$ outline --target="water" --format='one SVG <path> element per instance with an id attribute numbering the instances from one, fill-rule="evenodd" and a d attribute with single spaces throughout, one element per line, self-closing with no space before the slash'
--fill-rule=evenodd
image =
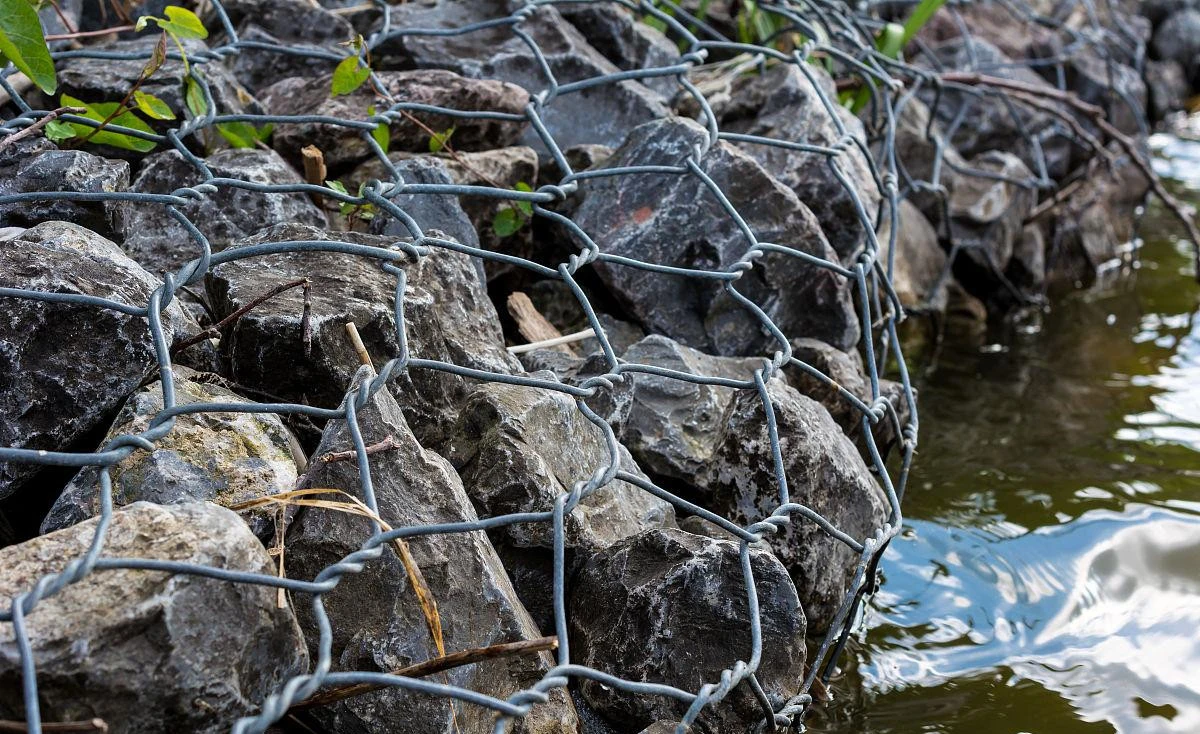
<path id="1" fill-rule="evenodd" d="M 930 732 L 982 734 L 1200 732 L 1200 290 L 1192 279 L 1190 249 L 1167 234 L 1176 231 L 1168 215 L 1152 208 L 1144 222 L 1140 269 L 1099 289 L 1061 297 L 1040 324 L 1028 322 L 997 333 L 956 335 L 935 358 L 917 360 L 922 432 L 920 450 L 905 500 L 906 528 L 886 553 L 883 588 L 874 598 L 833 689 L 837 698 L 806 719 L 811 732 Z M 1174 177 L 1183 196 L 1200 202 L 1200 145 L 1158 135 L 1161 173 Z"/>

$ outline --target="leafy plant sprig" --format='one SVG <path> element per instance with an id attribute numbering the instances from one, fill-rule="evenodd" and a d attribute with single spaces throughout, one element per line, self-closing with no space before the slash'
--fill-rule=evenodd
<path id="1" fill-rule="evenodd" d="M 373 219 L 377 212 L 377 208 L 374 204 L 365 203 L 339 202 L 339 212 L 347 218 L 348 222 L 352 227 L 356 220 L 368 220 Z M 344 184 L 337 180 L 328 180 L 324 183 L 329 189 L 346 196 L 350 196 Z M 361 200 L 366 183 L 359 186 L 357 195 Z"/>
<path id="2" fill-rule="evenodd" d="M 505 202 L 492 219 L 492 230 L 498 237 L 505 238 L 514 234 L 524 227 L 533 215 L 533 206 L 531 202 L 524 200 Z M 517 191 L 528 193 L 533 191 L 532 187 L 524 182 L 519 182 L 513 187 Z"/>
<path id="3" fill-rule="evenodd" d="M 365 60 L 362 57 L 365 42 L 363 36 L 359 35 L 342 45 L 348 45 L 353 53 L 338 63 L 333 73 L 331 85 L 331 96 L 349 95 L 361 87 L 369 78 L 372 72 L 370 62 L 369 51 Z"/>
<path id="4" fill-rule="evenodd" d="M 27 0 L 0 0 L 0 68 L 10 62 L 46 94 L 53 94 L 57 88 L 57 79 L 53 63 L 37 11 Z"/>

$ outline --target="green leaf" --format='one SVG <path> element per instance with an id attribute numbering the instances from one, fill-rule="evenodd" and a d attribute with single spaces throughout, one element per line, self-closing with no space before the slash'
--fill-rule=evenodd
<path id="1" fill-rule="evenodd" d="M 176 119 L 176 115 L 164 101 L 152 94 L 137 89 L 134 94 L 134 100 L 137 107 L 140 111 L 148 117 L 159 120 L 171 120 Z"/>
<path id="2" fill-rule="evenodd" d="M 431 153 L 437 153 L 442 151 L 447 145 L 455 131 L 453 126 L 440 133 L 435 133 L 431 136 L 429 144 L 429 149 Z"/>
<path id="3" fill-rule="evenodd" d="M 101 124 L 111 115 L 121 109 L 107 124 L 131 129 L 147 133 L 154 133 L 150 126 L 128 110 L 123 110 L 118 102 L 86 103 L 69 95 L 63 94 L 60 101 L 63 106 L 85 107 L 86 111 L 82 116 Z M 156 142 L 139 138 L 101 128 L 93 134 L 93 128 L 82 124 L 70 123 L 77 136 L 84 138 L 90 137 L 89 142 L 142 152 L 148 152 L 155 149 Z"/>
<path id="4" fill-rule="evenodd" d="M 140 77 L 143 81 L 149 78 L 166 62 L 166 51 L 167 33 L 160 34 L 159 40 L 155 45 L 150 58 L 141 71 Z"/>
<path id="5" fill-rule="evenodd" d="M 876 41 L 876 49 L 887 58 L 897 59 L 903 46 L 903 41 L 905 33 L 904 27 L 895 23 L 888 23 L 881 31 Z"/>
<path id="6" fill-rule="evenodd" d="M 185 80 L 185 104 L 194 117 L 203 117 L 206 113 L 208 108 L 203 89 L 199 83 L 193 78 L 189 76 Z"/>
<path id="7" fill-rule="evenodd" d="M 331 180 L 326 180 L 325 185 L 336 192 L 348 196 L 349 194 L 343 183 L 337 180 L 329 181 Z"/>
<path id="8" fill-rule="evenodd" d="M 513 202 L 524 218 L 529 218 L 533 216 L 533 206 L 532 202 L 521 200 Z M 527 182 L 518 182 L 514 187 L 515 190 L 528 193 L 533 191 L 532 187 Z"/>
<path id="9" fill-rule="evenodd" d="M 219 134 L 234 148 L 255 148 L 260 141 L 265 141 L 273 129 L 273 125 L 268 124 L 261 128 L 257 128 L 249 122 L 235 122 L 219 123 L 215 126 Z"/>
<path id="10" fill-rule="evenodd" d="M 68 123 L 56 119 L 49 122 L 44 128 L 45 137 L 55 142 L 61 142 L 78 136 L 74 127 Z"/>
<path id="11" fill-rule="evenodd" d="M 390 143 L 390 129 L 387 123 L 379 123 L 372 131 L 372 137 L 385 154 L 388 152 Z M 376 114 L 376 109 L 373 105 L 368 107 L 368 115 L 373 116 Z"/>
<path id="12" fill-rule="evenodd" d="M 163 10 L 168 19 L 165 23 L 162 19 L 158 19 L 158 24 L 166 30 L 171 30 L 180 38 L 204 39 L 208 37 L 208 32 L 200 18 L 191 11 L 178 6 L 168 6 Z"/>
<path id="13" fill-rule="evenodd" d="M 0 55 L 13 63 L 17 69 L 26 75 L 46 94 L 51 94 L 57 89 L 57 81 L 54 67 L 37 12 L 27 0 L 0 0 Z"/>
<path id="14" fill-rule="evenodd" d="M 903 49 L 912 39 L 928 22 L 939 9 L 945 4 L 946 0 L 922 0 L 904 24 L 904 34 L 900 45 Z"/>
<path id="15" fill-rule="evenodd" d="M 492 222 L 492 228 L 494 233 L 501 238 L 510 236 L 519 230 L 523 224 L 523 220 L 516 209 L 511 207 L 504 207 L 497 212 Z"/>
<path id="16" fill-rule="evenodd" d="M 369 78 L 371 71 L 369 67 L 364 66 L 359 68 L 359 56 L 349 56 L 341 61 L 334 70 L 332 81 L 331 92 L 333 96 L 350 94 L 359 88 Z"/>

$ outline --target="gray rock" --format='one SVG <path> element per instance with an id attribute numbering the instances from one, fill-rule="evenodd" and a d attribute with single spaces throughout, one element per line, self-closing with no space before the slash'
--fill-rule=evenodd
<path id="1" fill-rule="evenodd" d="M 1200 8 L 1184 8 L 1170 15 L 1155 30 L 1151 47 L 1158 59 L 1176 61 L 1188 68 L 1200 51 Z"/>
<path id="2" fill-rule="evenodd" d="M 846 437 L 824 407 L 775 379 L 767 383 L 778 425 L 784 470 L 789 481 L 790 501 L 806 505 L 827 519 L 836 527 L 860 541 L 873 536 L 888 516 L 887 500 L 850 440 Z M 694 486 L 705 496 L 705 507 L 743 526 L 764 519 L 778 506 L 780 499 L 762 402 L 756 390 L 738 390 L 727 412 L 717 419 L 722 429 L 711 460 L 694 479 Z M 811 631 L 819 633 L 828 629 L 851 582 L 859 555 L 827 534 L 814 523 L 798 515 L 768 541 L 795 581 Z"/>
<path id="3" fill-rule="evenodd" d="M 553 510 L 555 499 L 612 464 L 614 458 L 599 427 L 589 422 L 572 399 L 562 393 L 497 383 L 479 385 L 464 405 L 446 455 L 471 491 L 471 500 L 482 517 Z M 568 566 L 624 538 L 650 528 L 675 525 L 673 506 L 629 483 L 614 479 L 586 496 L 564 520 Z M 552 569 L 553 530 L 549 523 L 520 523 L 499 528 L 489 534 L 507 568 L 523 565 L 541 569 L 546 578 Z M 516 575 L 513 586 L 543 628 L 553 628 L 548 615 L 534 610 L 551 610 L 552 600 L 549 586 L 525 586 Z M 618 469 L 645 478 L 623 446 L 615 444 Z M 545 372 L 533 376 L 548 379 Z"/>
<path id="4" fill-rule="evenodd" d="M 711 270 L 728 270 L 749 249 L 746 237 L 696 175 L 652 174 L 589 179 L 581 186 L 582 202 L 572 217 L 605 253 L 657 264 Z M 596 268 L 617 299 L 650 332 L 663 334 L 690 346 L 723 355 L 741 355 L 769 349 L 770 339 L 753 316 L 714 281 L 657 273 L 624 265 L 597 262 Z M 782 253 L 767 253 L 735 283 L 738 291 L 758 304 L 784 333 L 819 337 L 838 346 L 850 346 L 860 335 L 847 279 Z M 815 217 L 794 194 L 745 153 L 722 141 L 710 149 L 699 165 L 723 191 L 760 241 L 779 243 L 833 262 L 839 259 L 826 240 Z M 682 165 L 708 137 L 703 128 L 688 119 L 655 120 L 630 132 L 627 141 L 604 166 Z"/>
<path id="5" fill-rule="evenodd" d="M 450 68 L 466 76 L 505 80 L 534 93 L 548 88 L 549 81 L 526 43 L 507 27 L 496 28 L 450 37 L 408 35 L 392 39 L 380 49 L 380 53 L 397 55 L 399 63 L 417 67 Z M 628 80 L 561 95 L 545 106 L 541 112 L 543 122 L 560 147 L 587 144 L 619 145 L 629 130 L 649 120 L 669 114 L 659 95 L 638 82 Z M 616 66 L 588 44 L 585 38 L 553 6 L 543 5 L 532 10 L 518 27 L 536 42 L 559 85 L 619 72 Z M 522 3 L 508 0 L 483 0 L 469 4 L 443 0 L 426 3 L 407 3 L 392 9 L 393 28 L 450 28 L 508 15 Z M 540 138 L 529 129 L 522 142 L 544 152 Z"/>
<path id="6" fill-rule="evenodd" d="M 1046 235 L 1042 226 L 1036 223 L 1024 225 L 1020 236 L 1015 244 L 1012 257 L 1007 266 L 1005 274 L 1009 281 L 1026 293 L 1035 294 L 1043 288 L 1046 280 Z"/>
<path id="7" fill-rule="evenodd" d="M 435 534 L 408 541 L 410 551 L 437 604 L 446 653 L 539 636 L 537 629 L 519 601 L 499 558 L 483 533 Z M 334 670 L 387 671 L 432 658 L 439 654 L 405 568 L 393 547 L 387 546 L 379 559 L 369 562 L 359 574 L 347 574 L 324 601 L 333 631 L 332 653 Z M 399 406 L 386 391 L 380 391 L 357 416 L 363 439 L 370 445 L 391 436 L 396 447 L 372 455 L 369 460 L 380 518 L 395 528 L 478 519 L 461 481 L 447 461 L 422 447 L 409 429 Z M 330 731 L 451 731 L 453 722 L 464 732 L 485 731 L 491 728 L 495 714 L 479 706 L 450 706 L 445 699 L 409 693 L 399 689 L 386 689 L 313 710 L 314 716 Z M 371 524 L 366 518 L 319 508 L 305 508 L 289 531 L 287 565 L 290 576 L 307 579 L 359 548 L 371 534 Z M 549 655 L 541 653 L 479 663 L 450 670 L 438 680 L 503 699 L 537 682 L 549 668 Z M 550 703 L 535 706 L 518 730 L 531 733 L 574 732 L 578 728 L 574 711 L 562 689 L 552 694 Z M 352 462 L 315 463 L 307 476 L 306 486 L 336 488 L 362 499 L 357 466 Z M 327 427 L 317 455 L 353 448 L 345 422 L 333 420 Z M 317 640 L 315 620 L 306 604 L 297 611 L 311 646 Z M 356 383 L 370 372 L 360 370 Z"/>
<path id="8" fill-rule="evenodd" d="M 1148 60 L 1144 77 L 1148 90 L 1151 119 L 1155 121 L 1162 120 L 1171 112 L 1184 109 L 1190 91 L 1190 87 L 1184 65 L 1174 60 L 1160 61 Z"/>
<path id="9" fill-rule="evenodd" d="M 4 298 L 5 319 L 0 319 L 0 375 L 5 375 L 5 389 L 0 390 L 0 446 L 49 450 L 69 450 L 93 430 L 102 428 L 148 372 L 157 364 L 147 319 L 93 306 L 66 304 L 17 298 Z M 135 307 L 144 307 L 161 283 L 122 253 L 115 244 L 77 225 L 48 221 L 0 243 L 0 287 L 27 288 L 48 292 L 97 296 Z M 40 467 L 34 464 L 0 463 L 0 498 L 7 497 L 27 483 Z M 196 332 L 198 326 L 174 303 L 165 310 L 162 320 L 167 341 Z"/>
<path id="10" fill-rule="evenodd" d="M 219 251 L 232 242 L 274 224 L 288 222 L 323 227 L 327 224 L 325 215 L 305 194 L 255 191 L 221 184 L 217 191 L 178 208 L 209 240 L 214 251 Z M 201 255 L 200 245 L 193 240 L 184 227 L 159 204 L 125 203 L 122 232 L 124 250 L 151 272 L 173 271 Z M 258 149 L 227 149 L 216 152 L 203 161 L 215 176 L 259 184 L 282 185 L 303 183 L 301 177 L 275 151 Z M 131 190 L 138 192 L 162 194 L 204 182 L 204 177 L 178 151 L 170 150 L 148 157 Z"/>
<path id="11" fill-rule="evenodd" d="M 991 150 L 1005 151 L 1017 156 L 1032 171 L 1038 171 L 1038 158 L 1032 139 L 1039 141 L 1047 172 L 1051 178 L 1060 179 L 1070 170 L 1073 132 L 1049 113 L 1018 105 L 1010 105 L 1002 98 L 994 95 L 979 97 L 948 88 L 943 90 L 940 103 L 932 112 L 946 130 L 956 148 L 968 159 Z M 1015 62 L 986 40 L 959 38 L 941 43 L 932 49 L 935 68 L 976 72 L 1041 87 L 1050 87 L 1043 79 L 1024 65 Z M 931 104 L 935 93 L 930 85 L 920 95 L 927 104 Z M 960 117 L 960 110 L 966 104 L 969 110 Z"/>
<path id="12" fill-rule="evenodd" d="M 585 357 L 574 356 L 556 350 L 538 349 L 521 355 L 523 365 L 531 372 L 546 370 L 553 372 L 559 381 L 572 385 L 579 386 L 592 378 L 610 373 L 609 364 L 601 351 L 594 352 Z M 592 396 L 585 399 L 585 403 L 620 435 L 628 418 L 632 406 L 633 390 L 632 380 L 627 377 L 621 381 L 613 380 L 611 387 L 600 385 Z"/>
<path id="13" fill-rule="evenodd" d="M 337 15 L 304 0 L 227 0 L 221 4 L 238 30 L 239 41 L 276 43 L 297 50 L 327 50 L 354 37 L 355 31 L 348 21 Z M 314 77 L 329 73 L 336 62 L 326 59 L 307 57 L 243 46 L 234 58 L 232 71 L 238 80 L 252 92 L 289 77 Z"/>
<path id="14" fill-rule="evenodd" d="M 327 407 L 338 405 L 359 362 L 343 326 L 353 320 L 376 364 L 399 355 L 394 312 L 396 277 L 382 269 L 378 260 L 331 252 L 290 252 L 231 261 L 215 267 L 209 285 L 211 300 L 220 315 L 230 313 L 275 286 L 304 276 L 311 280 L 311 350 L 306 353 L 303 337 L 303 294 L 297 287 L 252 310 L 237 322 L 222 348 L 230 356 L 232 377 L 236 382 L 282 398 Z M 494 308 L 468 255 L 432 246 L 430 254 L 413 263 L 401 263 L 407 274 L 404 309 L 411 356 L 444 361 L 471 368 L 502 374 L 520 373 L 520 363 L 507 353 Z M 440 371 L 414 368 L 391 383 L 413 429 L 427 446 L 438 447 L 472 385 L 468 379 Z M 353 233 L 331 233 L 299 225 L 284 223 L 238 243 L 234 247 L 293 240 L 325 240 L 349 242 L 389 248 L 397 238 Z"/>
<path id="15" fill-rule="evenodd" d="M 645 372 L 633 372 L 625 379 L 632 382 L 632 402 L 620 437 L 641 466 L 652 475 L 690 483 L 711 461 L 721 439 L 723 420 L 736 392 L 734 388 L 687 381 Z M 714 357 L 653 334 L 632 346 L 624 355 L 625 362 L 648 365 L 692 375 L 752 381 L 754 370 L 761 366 L 761 360 Z"/>
<path id="16" fill-rule="evenodd" d="M 940 123 L 930 119 L 930 109 L 917 96 L 904 96 L 897 106 L 895 125 L 895 149 L 901 194 L 924 214 L 939 232 L 944 227 L 945 203 L 953 191 L 960 172 L 967 168 L 966 162 L 946 137 Z M 884 154 L 880 144 L 876 143 L 872 150 L 877 159 Z"/>
<path id="17" fill-rule="evenodd" d="M 751 654 L 749 614 L 738 544 L 670 529 L 657 529 L 629 538 L 592 557 L 577 576 L 569 606 L 572 660 L 631 681 L 663 683 L 694 692 L 706 683 L 718 683 L 721 673 L 737 660 L 748 661 Z M 750 551 L 750 563 L 759 600 L 763 644 L 757 679 L 775 707 L 799 691 L 805 660 L 805 614 L 787 572 L 767 549 L 754 547 Z M 582 695 L 598 712 L 631 731 L 662 719 L 682 717 L 688 706 L 668 697 L 633 694 L 589 679 L 581 682 Z M 706 734 L 748 732 L 762 719 L 762 709 L 748 687 L 741 684 L 721 702 L 703 710 L 695 730 Z"/>
<path id="18" fill-rule="evenodd" d="M 1073 54 L 1063 66 L 1063 79 L 1068 89 L 1074 92 L 1084 101 L 1098 106 L 1105 110 L 1108 121 L 1124 133 L 1136 136 L 1148 133 L 1143 127 L 1148 100 L 1147 85 L 1140 74 L 1128 65 L 1104 58 L 1100 50 L 1092 49 L 1086 52 Z M 1050 83 L 1057 83 L 1057 72 L 1051 67 L 1045 67 L 1042 72 Z M 1085 126 L 1092 131 L 1097 130 L 1089 121 L 1084 121 Z M 1089 150 L 1084 159 L 1090 159 L 1092 155 Z"/>
<path id="19" fill-rule="evenodd" d="M 761 144 L 738 143 L 737 147 L 750 155 L 778 180 L 791 188 L 816 217 L 830 243 L 844 262 L 852 261 L 864 245 L 866 231 L 855 204 L 856 197 L 867 216 L 874 220 L 880 204 L 880 195 L 867 156 L 856 146 L 851 146 L 833 160 L 852 187 L 847 191 L 830 166 L 826 156 Z M 836 123 L 807 76 L 794 63 L 774 66 L 763 75 L 742 77 L 733 83 L 734 98 L 762 99 L 762 103 L 747 117 L 722 120 L 722 129 L 792 143 L 833 146 L 841 140 Z M 849 136 L 860 141 L 866 139 L 862 123 L 837 103 L 837 94 L 831 78 L 819 67 L 810 65 L 808 70 L 822 87 Z"/>
<path id="20" fill-rule="evenodd" d="M 129 163 L 104 158 L 79 150 L 60 150 L 49 140 L 38 137 L 18 141 L 0 151 L 0 197 L 31 192 L 73 192 L 102 193 L 124 191 L 129 187 Z M 115 201 L 76 201 L 47 199 L 0 204 L 0 227 L 17 226 L 30 227 L 40 222 L 57 220 L 70 221 L 110 238 L 119 227 L 121 206 Z"/>
<path id="21" fill-rule="evenodd" d="M 377 72 L 381 85 L 398 101 L 462 110 L 523 114 L 529 95 L 518 86 L 493 79 L 470 79 L 440 68 L 398 72 Z M 288 78 L 263 89 L 259 96 L 271 115 L 322 115 L 354 120 L 364 120 L 371 105 L 382 113 L 389 105 L 378 100 L 369 83 L 348 95 L 330 97 L 331 75 L 313 78 Z M 273 135 L 273 146 L 284 155 L 297 160 L 301 149 L 310 143 L 322 150 L 327 165 L 334 170 L 369 158 L 372 150 L 360 131 L 348 127 L 319 123 L 296 123 L 278 126 Z M 513 145 L 521 134 L 526 123 L 482 118 L 456 118 L 418 111 L 410 113 L 431 130 L 440 133 L 455 128 L 448 142 L 456 150 L 481 150 Z M 408 119 L 389 125 L 390 149 L 423 152 L 429 151 L 430 135 L 420 126 Z"/>
<path id="22" fill-rule="evenodd" d="M 951 221 L 951 240 L 961 248 L 953 263 L 956 276 L 972 293 L 986 300 L 994 294 L 1001 298 L 1005 286 L 1002 276 L 1021 236 L 1025 220 L 1036 202 L 1036 190 L 1032 187 L 1030 171 L 1016 156 L 996 149 L 971 160 L 970 168 L 984 172 L 981 176 L 962 175 L 948 204 Z"/>
<path id="23" fill-rule="evenodd" d="M 903 307 L 912 311 L 943 311 L 946 305 L 947 256 L 939 244 L 936 230 L 916 206 L 906 200 L 902 200 L 898 212 L 899 224 L 896 235 L 896 253 L 892 261 L 892 285 Z M 882 226 L 877 236 L 880 247 L 878 258 L 886 274 L 889 261 L 891 217 L 885 213 Z"/>
<path id="24" fill-rule="evenodd" d="M 298 474 L 293 454 L 294 439 L 276 414 L 220 412 L 178 415 L 170 433 L 156 442 L 154 452 L 136 451 L 110 469 L 114 505 L 121 506 L 141 501 L 169 504 L 209 501 L 226 506 L 294 489 Z M 42 523 L 43 534 L 83 521 L 99 513 L 99 470 L 87 466 L 67 486 Z M 122 408 L 105 438 L 105 443 L 119 435 L 142 433 L 163 408 L 161 382 L 155 382 L 133 394 Z M 220 385 L 197 381 L 201 376 L 184 368 L 175 369 L 176 404 L 215 403 L 252 404 Z M 269 544 L 275 531 L 272 511 L 248 513 L 245 518 L 255 534 Z"/>
<path id="25" fill-rule="evenodd" d="M 307 672 L 308 662 L 303 639 L 291 609 L 277 607 L 275 589 L 194 576 L 123 570 L 99 570 L 39 603 L 25 622 L 37 671 L 41 716 L 48 721 L 75 721 L 102 718 L 115 733 L 144 734 L 172 731 L 212 734 L 229 731 L 238 717 L 256 714 L 262 701 L 289 678 Z M 104 548 L 104 556 L 173 561 L 273 576 L 276 568 L 263 547 L 233 512 L 208 503 L 161 506 L 141 501 L 115 513 Z M 91 521 L 0 550 L 0 591 L 7 599 L 28 591 L 34 580 L 61 570 L 65 560 L 82 556 L 94 534 L 98 520 Z M 22 719 L 20 660 L 11 624 L 0 626 L 0 718 Z"/>
<path id="26" fill-rule="evenodd" d="M 55 64 L 60 93 L 65 93 L 88 103 L 121 101 L 140 77 L 150 53 L 159 40 L 157 35 L 149 34 L 130 40 L 113 41 L 88 47 L 96 51 L 143 55 L 132 59 L 73 57 L 60 60 Z M 225 67 L 217 62 L 193 65 L 194 71 L 208 83 L 214 101 L 221 114 L 261 114 L 263 110 Z M 181 60 L 169 59 L 139 88 L 165 102 L 180 120 L 184 118 L 184 68 Z M 207 50 L 208 46 L 201 40 L 183 39 L 185 52 L 193 55 Z M 163 129 L 178 126 L 179 121 L 148 121 L 151 126 Z M 168 51 L 175 54 L 176 50 L 168 42 Z"/>
<path id="27" fill-rule="evenodd" d="M 680 51 L 662 32 L 646 23 L 640 21 L 625 7 L 618 4 L 598 3 L 574 4 L 569 3 L 556 6 L 560 14 L 578 30 L 592 47 L 621 70 L 642 70 L 671 66 L 678 62 Z M 674 76 L 647 77 L 640 82 L 668 100 L 682 89 Z"/>

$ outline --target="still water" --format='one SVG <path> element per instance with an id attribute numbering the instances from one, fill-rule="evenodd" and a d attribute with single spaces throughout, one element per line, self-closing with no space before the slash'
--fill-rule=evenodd
<path id="1" fill-rule="evenodd" d="M 836 699 L 806 720 L 815 732 L 1031 734 L 1200 732 L 1200 290 L 1194 280 L 1188 246 L 1173 239 L 1171 218 L 1152 207 L 1143 221 L 1139 269 L 1100 288 L 1059 297 L 1042 319 L 983 334 L 952 336 L 939 355 L 916 359 L 922 430 L 919 453 L 905 499 L 906 527 L 884 556 L 884 584 L 868 609 L 834 689 Z M 1200 144 L 1156 135 L 1161 172 L 1177 179 L 1180 196 L 1200 203 Z"/>

